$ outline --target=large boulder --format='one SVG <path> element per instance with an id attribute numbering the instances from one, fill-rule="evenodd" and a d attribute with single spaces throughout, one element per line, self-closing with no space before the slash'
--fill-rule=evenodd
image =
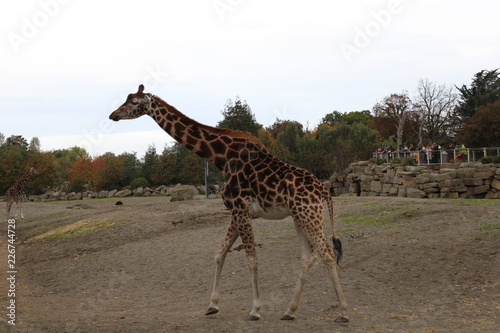
<path id="1" fill-rule="evenodd" d="M 177 184 L 171 191 L 171 197 L 172 195 L 171 201 L 173 202 L 178 201 L 193 200 L 194 196 L 199 193 L 195 186 L 189 185 L 183 185 Z"/>

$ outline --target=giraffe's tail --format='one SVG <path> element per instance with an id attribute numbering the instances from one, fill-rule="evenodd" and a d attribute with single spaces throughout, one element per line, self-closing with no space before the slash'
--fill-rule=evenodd
<path id="1" fill-rule="evenodd" d="M 335 229 L 334 217 L 333 212 L 333 201 L 331 196 L 329 192 L 328 191 L 326 196 L 325 194 L 324 200 L 326 201 L 330 218 L 332 230 L 332 238 L 333 248 L 337 258 L 337 263 L 339 266 L 343 255 L 342 243 L 340 239 L 336 234 Z"/>

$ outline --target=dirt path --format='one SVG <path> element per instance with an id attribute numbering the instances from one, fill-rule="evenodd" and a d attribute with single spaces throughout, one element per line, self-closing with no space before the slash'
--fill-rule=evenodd
<path id="1" fill-rule="evenodd" d="M 48 203 L 28 203 L 25 210 L 26 220 L 17 224 L 16 325 L 11 332 L 497 332 L 500 325 L 500 205 L 498 201 L 423 200 L 396 198 L 334 198 L 338 234 L 342 237 L 345 250 L 340 276 L 349 305 L 351 322 L 347 324 L 333 323 L 337 315 L 333 288 L 322 263 L 318 261 L 311 271 L 295 321 L 279 321 L 290 301 L 299 270 L 300 254 L 293 224 L 289 218 L 281 221 L 254 220 L 259 260 L 259 278 L 263 304 L 261 321 L 249 322 L 244 319 L 251 307 L 251 286 L 244 251 L 233 250 L 226 259 L 219 315 L 203 316 L 209 301 L 214 270 L 213 254 L 223 237 L 230 215 L 219 199 L 171 203 L 168 198 L 126 198 L 121 206 L 115 206 L 116 200 L 102 200 Z M 0 286 L 1 318 L 6 319 L 7 290 L 6 275 L 6 236 L 0 240 L 1 261 Z M 6 225 L 2 224 L 2 234 L 6 235 Z"/>

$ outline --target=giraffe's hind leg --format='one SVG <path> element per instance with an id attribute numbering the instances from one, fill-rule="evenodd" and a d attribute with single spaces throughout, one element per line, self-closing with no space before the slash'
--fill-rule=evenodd
<path id="1" fill-rule="evenodd" d="M 310 247 L 311 259 L 307 260 L 307 256 L 308 252 L 305 252 L 306 259 L 303 258 L 303 265 L 301 275 L 297 284 L 293 300 L 288 311 L 282 319 L 293 319 L 293 312 L 296 310 L 304 282 L 308 271 L 313 262 L 316 255 L 320 256 L 328 270 L 339 304 L 341 315 L 334 321 L 339 322 L 348 322 L 347 309 L 347 302 L 343 293 L 337 271 L 336 262 L 336 255 L 333 250 L 332 246 L 327 239 L 324 234 L 322 223 L 316 223 L 312 215 L 310 218 L 301 220 L 298 217 L 295 222 L 299 237 L 306 240 L 300 240 L 302 244 L 308 243 Z M 312 228 L 310 224 L 315 225 Z M 304 245 L 302 246 L 304 254 Z M 309 266 L 306 265 L 310 262 Z M 301 222 L 305 220 L 307 222 Z"/>
<path id="2" fill-rule="evenodd" d="M 302 229 L 296 224 L 296 229 L 299 240 L 301 247 L 302 254 L 301 261 L 301 270 L 299 278 L 296 284 L 293 298 L 290 304 L 288 309 L 281 319 L 282 320 L 291 320 L 295 319 L 294 312 L 297 310 L 303 288 L 307 278 L 308 273 L 310 269 L 316 260 L 316 256 L 313 251 L 310 243 Z"/>
<path id="3" fill-rule="evenodd" d="M 318 247 L 318 252 L 323 260 L 323 261 L 329 272 L 330 277 L 334 286 L 335 291 L 339 304 L 341 314 L 335 321 L 340 323 L 344 323 L 349 321 L 347 314 L 347 302 L 343 293 L 340 281 L 337 270 L 336 261 L 336 256 L 331 245 L 328 242 L 324 234 L 322 234 L 319 242 L 314 245 Z"/>

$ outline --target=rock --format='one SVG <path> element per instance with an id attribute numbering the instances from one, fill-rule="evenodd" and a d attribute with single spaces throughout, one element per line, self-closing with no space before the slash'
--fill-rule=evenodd
<path id="1" fill-rule="evenodd" d="M 470 194 L 474 195 L 486 193 L 490 190 L 490 186 L 488 185 L 483 185 L 481 186 L 469 187 L 468 190 L 470 193 Z"/>
<path id="2" fill-rule="evenodd" d="M 115 189 L 111 191 L 108 193 L 108 198 L 110 198 L 114 196 L 115 196 L 115 195 L 118 191 Z"/>
<path id="3" fill-rule="evenodd" d="M 500 192 L 496 191 L 498 192 L 489 191 L 487 194 L 486 192 L 485 199 L 499 199 L 500 197 Z"/>
<path id="4" fill-rule="evenodd" d="M 193 200 L 194 196 L 198 193 L 197 189 L 194 186 L 190 185 L 181 185 L 179 184 L 173 188 L 171 192 L 171 197 L 172 195 L 171 202 L 188 200 Z"/>
<path id="5" fill-rule="evenodd" d="M 124 190 L 120 191 L 118 191 L 115 195 L 115 197 L 127 197 L 133 195 L 133 192 L 131 190 L 127 189 Z"/>
<path id="6" fill-rule="evenodd" d="M 413 188 L 409 188 L 405 191 L 407 192 L 407 197 L 414 198 L 423 198 L 427 196 L 425 192 L 421 190 Z"/>

